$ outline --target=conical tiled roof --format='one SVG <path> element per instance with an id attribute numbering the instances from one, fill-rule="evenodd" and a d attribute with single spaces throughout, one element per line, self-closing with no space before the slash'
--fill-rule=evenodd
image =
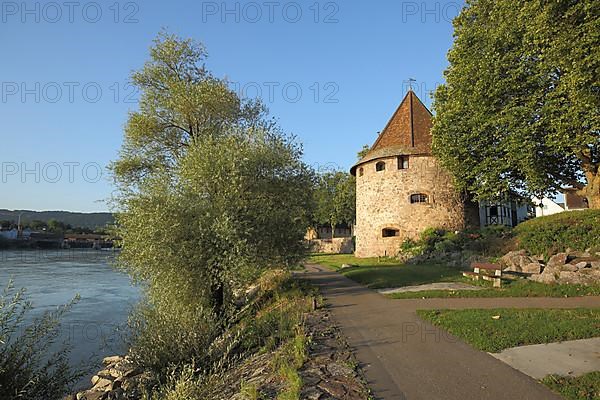
<path id="1" fill-rule="evenodd" d="M 409 91 L 369 151 L 364 158 L 351 168 L 351 173 L 354 174 L 356 169 L 360 164 L 380 158 L 400 155 L 431 154 L 431 138 L 432 114 L 411 89 Z"/>

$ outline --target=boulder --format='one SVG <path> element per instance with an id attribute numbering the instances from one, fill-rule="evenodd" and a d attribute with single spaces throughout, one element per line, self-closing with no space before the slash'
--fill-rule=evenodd
<path id="1" fill-rule="evenodd" d="M 575 264 L 574 265 L 577 269 L 578 270 L 584 269 L 588 267 L 588 265 L 589 265 L 587 261 L 583 261 Z"/>
<path id="2" fill-rule="evenodd" d="M 568 258 L 568 254 L 566 253 L 559 253 L 557 254 L 552 256 L 549 260 L 547 265 L 550 266 L 561 266 L 567 263 Z"/>
<path id="3" fill-rule="evenodd" d="M 546 265 L 543 269 L 543 274 L 550 274 L 556 276 L 557 276 L 560 271 L 560 268 L 561 266 Z"/>
<path id="4" fill-rule="evenodd" d="M 528 279 L 536 282 L 547 284 L 552 284 L 556 283 L 556 278 L 554 274 L 552 273 L 545 273 L 545 272 L 541 274 L 535 274 L 529 277 Z"/>
<path id="5" fill-rule="evenodd" d="M 581 284 L 586 280 L 580 276 L 577 272 L 569 271 L 561 271 L 559 275 L 558 282 L 558 283 L 563 284 Z"/>
<path id="6" fill-rule="evenodd" d="M 102 363 L 105 365 L 115 364 L 124 360 L 124 357 L 116 355 L 117 356 L 113 356 L 105 357 L 102 361 Z"/>
<path id="7" fill-rule="evenodd" d="M 536 274 L 540 274 L 542 271 L 542 265 L 538 262 L 534 262 L 527 264 L 522 267 L 522 272 L 527 273 Z"/>
<path id="8" fill-rule="evenodd" d="M 560 271 L 572 272 L 576 272 L 578 269 L 578 267 L 572 264 L 566 264 L 559 267 Z"/>
<path id="9" fill-rule="evenodd" d="M 591 268 L 596 270 L 600 270 L 600 260 L 598 261 L 591 261 L 590 264 Z"/>
<path id="10" fill-rule="evenodd" d="M 98 377 L 98 378 L 92 389 L 94 391 L 106 391 L 111 389 L 113 381 L 109 379 Z"/>
<path id="11" fill-rule="evenodd" d="M 519 250 L 517 251 L 511 251 L 506 254 L 500 258 L 499 263 L 504 267 L 504 270 L 519 272 L 521 271 L 521 267 L 523 263 L 527 264 L 527 263 L 531 262 L 525 250 Z M 522 259 L 525 259 L 529 262 L 526 262 Z"/>

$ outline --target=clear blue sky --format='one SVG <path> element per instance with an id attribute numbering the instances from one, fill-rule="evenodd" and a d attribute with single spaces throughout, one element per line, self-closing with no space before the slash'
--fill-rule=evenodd
<path id="1" fill-rule="evenodd" d="M 429 92 L 443 80 L 447 52 L 452 42 L 452 18 L 457 15 L 463 2 L 405 1 L 392 0 L 364 1 L 212 1 L 110 1 L 92 2 L 0 2 L 0 83 L 0 208 L 45 210 L 106 211 L 109 207 L 102 201 L 110 196 L 112 188 L 104 167 L 116 157 L 122 141 L 122 129 L 128 110 L 135 109 L 136 94 L 126 86 L 131 70 L 139 68 L 147 58 L 151 41 L 163 27 L 176 34 L 201 40 L 209 51 L 208 67 L 217 75 L 237 83 L 237 88 L 249 97 L 256 96 L 259 87 L 264 101 L 285 130 L 295 134 L 304 145 L 306 161 L 317 168 L 350 168 L 363 144 L 372 143 L 406 93 L 408 78 L 416 78 L 415 91 L 430 106 Z"/>

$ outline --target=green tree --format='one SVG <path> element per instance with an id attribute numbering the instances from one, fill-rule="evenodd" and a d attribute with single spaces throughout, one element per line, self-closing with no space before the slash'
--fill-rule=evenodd
<path id="1" fill-rule="evenodd" d="M 270 127 L 263 119 L 265 110 L 260 102 L 243 100 L 229 87 L 227 81 L 214 77 L 204 66 L 207 54 L 203 45 L 191 39 L 184 39 L 161 31 L 150 50 L 150 60 L 146 62 L 143 68 L 133 73 L 131 79 L 141 94 L 138 111 L 131 112 L 125 127 L 125 136 L 119 159 L 111 165 L 117 183 L 121 184 L 121 189 L 133 189 L 145 178 L 155 173 L 163 173 L 170 170 L 176 166 L 194 140 L 207 135 L 218 135 L 233 126 L 255 127 L 259 126 Z"/>
<path id="2" fill-rule="evenodd" d="M 133 319 L 139 330 L 134 332 L 134 353 L 142 364 L 164 374 L 168 365 L 189 362 L 192 358 L 201 365 L 208 345 L 235 312 L 234 295 L 266 269 L 295 265 L 305 254 L 303 237 L 309 224 L 311 190 L 314 178 L 310 169 L 301 161 L 302 149 L 295 141 L 272 124 L 261 120 L 258 109 L 228 91 L 224 82 L 215 80 L 206 69 L 199 70 L 196 64 L 204 55 L 203 46 L 162 33 L 151 51 L 151 61 L 133 76 L 141 91 L 140 111 L 131 115 L 125 129 L 125 143 L 120 159 L 112 165 L 120 190 L 114 200 L 117 213 L 115 234 L 124 240 L 119 264 L 137 281 L 145 283 L 147 302 Z M 163 124 L 165 117 L 172 122 Z"/>
<path id="3" fill-rule="evenodd" d="M 319 176 L 314 191 L 315 212 L 313 218 L 313 222 L 317 224 L 326 224 L 330 226 L 332 230 L 332 239 L 334 235 L 335 228 L 338 224 L 343 223 L 350 225 L 355 221 L 355 204 L 356 200 L 355 187 L 355 180 L 353 176 L 344 172 L 338 171 L 324 173 Z"/>
<path id="4" fill-rule="evenodd" d="M 366 144 L 365 144 L 357 154 L 357 157 L 359 161 L 366 156 L 370 149 L 370 146 Z"/>
<path id="5" fill-rule="evenodd" d="M 446 84 L 440 86 L 434 95 L 433 149 L 444 165 L 453 173 L 460 188 L 472 193 L 479 199 L 492 199 L 505 195 L 512 190 L 522 194 L 541 196 L 555 193 L 563 186 L 576 186 L 587 199 L 591 207 L 600 208 L 600 72 L 600 3 L 592 0 L 547 2 L 540 0 L 471 0 L 454 22 L 455 42 L 448 55 L 450 66 L 445 72 Z"/>

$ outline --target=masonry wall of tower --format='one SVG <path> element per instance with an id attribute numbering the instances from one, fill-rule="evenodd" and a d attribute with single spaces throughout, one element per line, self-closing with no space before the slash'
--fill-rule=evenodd
<path id="1" fill-rule="evenodd" d="M 413 155 L 408 157 L 408 168 L 402 169 L 398 167 L 399 160 L 397 156 L 377 159 L 360 165 L 356 172 L 356 208 L 356 247 L 355 256 L 360 257 L 395 256 L 399 251 L 401 243 L 407 238 L 418 238 L 420 233 L 427 228 L 436 227 L 452 230 L 462 229 L 465 225 L 465 203 L 459 194 L 455 191 L 449 174 L 442 169 L 434 157 L 427 155 Z M 411 203 L 412 194 L 423 194 L 427 196 L 427 202 Z M 385 170 L 377 171 L 376 164 L 385 161 Z M 388 235 L 393 232 L 394 236 L 384 236 L 384 229 Z"/>

